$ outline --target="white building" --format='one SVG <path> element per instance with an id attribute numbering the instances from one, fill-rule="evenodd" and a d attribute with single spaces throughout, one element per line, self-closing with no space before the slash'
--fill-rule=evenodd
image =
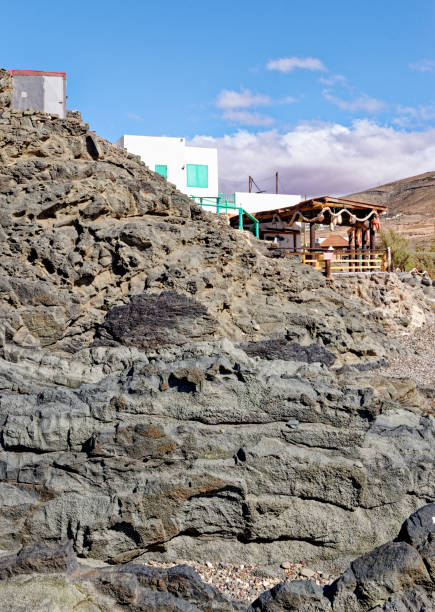
<path id="1" fill-rule="evenodd" d="M 189 196 L 218 197 L 218 162 L 217 149 L 213 148 L 194 147 L 186 145 L 185 138 L 140 136 L 136 135 L 123 135 L 115 144 L 133 154 L 139 155 L 144 163 L 152 170 L 159 173 L 176 186 L 181 191 Z"/>

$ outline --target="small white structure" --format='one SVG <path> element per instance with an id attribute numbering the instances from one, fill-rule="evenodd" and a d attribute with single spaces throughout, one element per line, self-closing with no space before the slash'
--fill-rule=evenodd
<path id="1" fill-rule="evenodd" d="M 140 136 L 141 135 L 124 135 L 114 143 L 132 154 L 139 155 L 144 163 L 152 170 L 159 173 L 169 181 L 175 184 L 179 190 L 190 196 L 216 197 L 218 193 L 218 163 L 217 148 L 194 147 L 186 145 L 185 138 Z"/>
<path id="2" fill-rule="evenodd" d="M 34 110 L 57 115 L 61 118 L 65 118 L 66 114 L 66 72 L 52 72 L 29 70 L 11 70 L 13 81 L 13 85 L 12 108 L 19 110 Z"/>
<path id="3" fill-rule="evenodd" d="M 260 193 L 234 192 L 234 198 L 235 204 L 250 213 L 272 210 L 292 206 L 298 204 L 301 200 L 301 196 L 297 195 Z"/>

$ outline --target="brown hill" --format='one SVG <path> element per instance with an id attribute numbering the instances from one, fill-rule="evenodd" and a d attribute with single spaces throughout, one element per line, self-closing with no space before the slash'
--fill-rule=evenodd
<path id="1" fill-rule="evenodd" d="M 435 170 L 426 173 L 396 181 L 346 196 L 361 202 L 377 203 L 388 206 L 388 213 L 384 221 L 384 227 L 402 233 L 415 244 L 429 244 L 435 237 L 434 213 L 435 209 Z"/>

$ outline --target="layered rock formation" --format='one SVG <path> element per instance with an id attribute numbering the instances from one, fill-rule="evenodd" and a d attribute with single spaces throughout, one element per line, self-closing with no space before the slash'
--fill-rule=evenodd
<path id="1" fill-rule="evenodd" d="M 433 421 L 412 381 L 392 382 L 372 375 L 355 380 L 355 372 L 333 373 L 322 363 L 251 357 L 226 340 L 155 349 L 146 353 L 133 349 L 100 347 L 81 352 L 79 361 L 55 356 L 36 364 L 31 354 L 20 353 L 18 363 L 3 363 L 1 405 L 3 494 L 1 548 L 14 549 L 23 544 L 54 542 L 69 536 L 79 554 L 119 562 L 141 556 L 145 558 L 210 558 L 229 561 L 235 557 L 269 564 L 285 557 L 321 559 L 355 554 L 390 538 L 403 518 L 433 496 Z"/>
<path id="2" fill-rule="evenodd" d="M 247 610 L 241 602 L 230 601 L 216 589 L 202 582 L 199 577 L 189 566 L 179 565 L 166 570 L 133 563 L 110 567 L 91 567 L 84 564 L 78 564 L 70 543 L 51 547 L 27 547 L 14 554 L 0 559 L 0 595 L 3 609 L 27 612 L 30 608 L 35 612 L 61 612 L 79 609 L 85 612 L 121 610 L 172 612 L 210 612 L 216 610 L 231 612 Z M 353 561 L 348 569 L 333 583 L 322 588 L 313 582 L 305 581 L 284 582 L 264 593 L 249 606 L 247 612 L 333 612 L 364 612 L 368 611 L 385 612 L 429 611 L 435 608 L 435 525 L 435 504 L 430 504 L 409 517 L 403 525 L 396 539 Z"/>
<path id="3" fill-rule="evenodd" d="M 321 560 L 354 556 L 388 540 L 408 514 L 434 498 L 433 421 L 426 399 L 411 380 L 395 381 L 359 371 L 377 365 L 401 348 L 387 332 L 385 315 L 334 289 L 320 274 L 290 258 L 282 258 L 250 234 L 231 229 L 223 218 L 204 211 L 134 157 L 96 136 L 74 113 L 64 120 L 40 113 L 0 109 L 0 390 L 0 549 L 15 550 L 24 545 L 54 543 L 69 538 L 78 555 L 121 563 L 136 558 L 237 558 L 267 563 L 290 557 Z M 8 80 L 3 71 L 0 86 Z"/>

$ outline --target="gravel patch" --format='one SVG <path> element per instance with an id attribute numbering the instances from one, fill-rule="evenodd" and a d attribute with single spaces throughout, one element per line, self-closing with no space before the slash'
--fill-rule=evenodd
<path id="1" fill-rule="evenodd" d="M 229 598 L 246 603 L 251 603 L 263 592 L 282 582 L 289 582 L 295 580 L 313 580 L 319 585 L 329 584 L 337 577 L 318 570 L 311 569 L 302 562 L 295 563 L 283 562 L 282 568 L 276 568 L 247 565 L 238 565 L 223 563 L 213 563 L 209 562 L 199 563 L 186 560 L 178 560 L 173 563 L 165 563 L 149 561 L 143 564 L 148 566 L 168 568 L 180 564 L 186 564 L 192 567 L 200 576 L 203 581 L 215 587 Z"/>
<path id="2" fill-rule="evenodd" d="M 406 355 L 394 360 L 389 361 L 390 365 L 386 368 L 382 368 L 377 372 L 386 376 L 401 378 L 410 378 L 416 381 L 417 385 L 430 385 L 435 383 L 435 323 L 429 323 L 419 328 L 411 331 L 396 338 L 411 351 L 411 355 Z"/>

